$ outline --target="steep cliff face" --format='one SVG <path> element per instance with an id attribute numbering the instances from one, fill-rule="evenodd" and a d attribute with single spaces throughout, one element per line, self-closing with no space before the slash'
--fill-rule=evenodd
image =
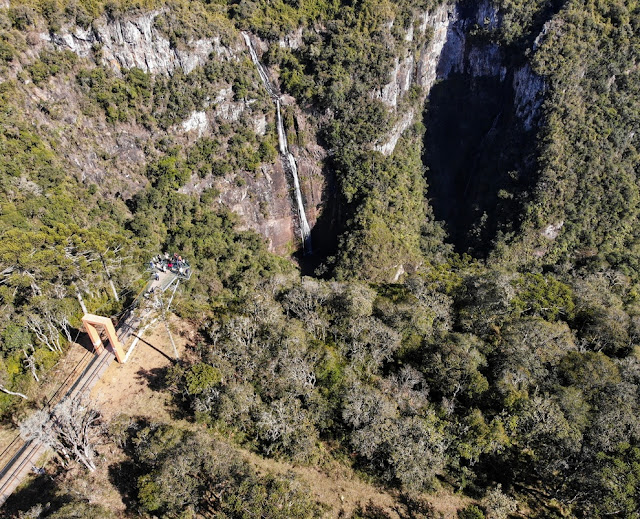
<path id="1" fill-rule="evenodd" d="M 204 64 L 212 53 L 220 59 L 233 59 L 240 50 L 237 45 L 231 48 L 222 44 L 219 37 L 188 41 L 183 49 L 172 45 L 169 39 L 155 27 L 155 21 L 161 11 L 153 11 L 139 16 L 110 19 L 104 16 L 95 21 L 90 28 L 69 27 L 57 34 L 42 33 L 41 38 L 54 44 L 59 48 L 65 48 L 83 57 L 89 56 L 93 50 L 99 49 L 102 56 L 102 61 L 115 69 L 136 67 L 146 72 L 154 74 L 160 73 L 169 74 L 179 67 L 186 74 L 192 72 L 196 67 Z"/>
<path id="2" fill-rule="evenodd" d="M 116 72 L 136 67 L 150 74 L 173 75 L 177 69 L 187 75 L 210 60 L 236 63 L 249 58 L 239 36 L 224 46 L 219 36 L 191 41 L 176 48 L 154 24 L 160 12 L 154 11 L 139 15 L 110 19 L 102 16 L 87 29 L 69 25 L 56 34 L 41 31 L 27 52 L 33 59 L 44 49 L 68 50 L 89 61 L 95 60 Z M 100 185 L 111 196 L 131 197 L 147 183 L 142 173 L 148 158 L 144 150 L 148 144 L 162 138 L 162 131 L 149 129 L 137 124 L 107 124 L 102 117 L 85 117 L 79 95 L 70 97 L 63 121 L 66 129 L 61 143 L 77 176 L 85 182 Z M 266 237 L 271 251 L 287 253 L 298 248 L 295 213 L 292 203 L 289 180 L 279 156 L 274 164 L 262 164 L 256 172 L 234 171 L 223 177 L 209 175 L 202 179 L 195 175 L 179 191 L 196 196 L 205 190 L 213 188 L 219 192 L 218 202 L 238 214 L 241 220 L 241 228 L 252 229 Z M 180 123 L 167 130 L 173 142 L 188 147 L 199 139 L 211 137 L 218 125 L 246 121 L 256 134 L 264 136 L 270 126 L 273 131 L 275 113 L 253 110 L 254 99 L 236 100 L 231 84 L 222 84 L 217 90 L 209 92 L 205 109 L 193 111 Z M 284 99 L 294 116 L 293 137 L 299 131 L 306 136 L 304 146 L 296 145 L 297 139 L 293 139 L 292 149 L 298 161 L 301 186 L 311 225 L 315 223 L 320 211 L 324 182 L 321 165 L 325 152 L 314 140 L 315 131 L 308 124 L 291 97 Z M 40 102 L 60 106 L 69 96 L 69 90 L 54 80 L 45 88 L 38 89 Z M 35 102 L 31 108 L 42 125 L 56 132 L 61 122 L 42 113 Z M 281 43 L 294 47 L 301 34 L 300 30 Z M 109 162 L 117 159 L 118 165 L 116 173 Z"/>
<path id="3" fill-rule="evenodd" d="M 536 157 L 535 139 L 545 87 L 544 80 L 533 73 L 524 55 L 519 56 L 513 49 L 500 46 L 491 35 L 500 31 L 501 15 L 487 1 L 476 4 L 459 4 L 447 30 L 447 35 L 437 66 L 437 83 L 431 88 L 425 118 L 426 133 L 424 162 L 428 168 L 429 193 L 436 217 L 447 224 L 450 238 L 459 251 L 485 255 L 498 234 L 507 235 L 517 230 L 519 214 L 535 181 Z"/>
<path id="4" fill-rule="evenodd" d="M 544 79 L 533 72 L 529 64 L 526 63 L 515 70 L 513 74 L 513 87 L 515 98 L 515 106 L 516 114 L 522 122 L 526 130 L 534 129 L 539 122 L 540 109 L 543 103 L 546 86 Z"/>
<path id="5" fill-rule="evenodd" d="M 390 81 L 374 94 L 393 110 L 397 110 L 401 101 L 414 85 L 423 88 L 423 99 L 427 97 L 436 81 L 448 79 L 452 74 L 464 74 L 473 77 L 496 77 L 501 83 L 508 82 L 508 88 L 513 88 L 515 112 L 526 130 L 532 130 L 536 124 L 545 89 L 544 80 L 533 73 L 527 62 L 511 70 L 507 69 L 504 52 L 498 44 L 481 41 L 468 37 L 472 28 L 496 29 L 500 22 L 500 14 L 492 3 L 487 0 L 470 7 L 453 4 L 445 4 L 422 14 L 416 34 L 411 24 L 405 38 L 409 43 L 421 35 L 430 34 L 428 41 L 416 49 L 409 48 L 402 59 L 396 58 L 394 70 Z M 410 107 L 407 112 L 397 114 L 397 121 L 384 142 L 376 144 L 375 149 L 387 155 L 392 153 L 400 136 L 415 120 L 418 111 Z"/>
<path id="6" fill-rule="evenodd" d="M 494 28 L 500 25 L 500 15 L 487 0 L 470 10 L 449 2 L 419 14 L 406 28 L 403 54 L 395 58 L 391 80 L 372 95 L 387 105 L 392 113 L 392 130 L 373 148 L 387 155 L 392 154 L 403 132 L 421 118 L 425 101 L 438 83 L 453 77 L 488 78 L 511 99 L 515 116 L 525 130 L 535 129 L 545 85 L 526 63 L 514 69 L 507 69 L 504 52 L 497 44 L 470 37 L 468 32 L 475 26 Z M 177 71 L 188 75 L 211 60 L 237 64 L 249 58 L 240 38 L 215 36 L 176 43 L 157 27 L 156 21 L 163 11 L 152 12 L 115 18 L 100 17 L 89 27 L 66 26 L 55 34 L 39 29 L 30 40 L 26 53 L 34 60 L 44 47 L 71 51 L 89 62 L 96 61 L 117 73 L 135 67 L 151 74 L 171 76 Z M 38 123 L 54 132 L 62 131 L 61 146 L 75 174 L 86 182 L 99 184 L 107 193 L 127 198 L 144 187 L 146 180 L 142 172 L 149 158 L 146 151 L 150 143 L 162 138 L 163 131 L 132 123 L 107 124 L 103 118 L 88 115 L 81 99 L 69 99 L 65 86 L 53 80 L 47 88 L 33 88 L 37 95 L 29 107 Z M 219 202 L 239 214 L 245 227 L 259 232 L 268 238 L 272 250 L 284 252 L 296 247 L 296 219 L 287 175 L 279 157 L 274 164 L 262 164 L 254 173 L 235 171 L 223 177 L 194 177 L 181 189 L 184 193 L 196 194 L 213 187 L 220 192 Z M 258 136 L 273 131 L 274 112 L 263 109 L 253 109 L 253 99 L 237 99 L 231 82 L 223 83 L 207 94 L 207 103 L 191 112 L 166 132 L 177 145 L 191 146 L 199 139 L 211 137 L 220 124 L 240 122 L 249 126 Z M 322 168 L 326 152 L 315 139 L 317 120 L 312 119 L 288 96 L 282 100 L 289 114 L 287 130 L 290 134 L 291 149 L 298 162 L 301 188 L 309 221 L 312 227 L 320 215 L 327 184 Z M 296 50 L 303 44 L 300 27 L 272 44 Z M 55 121 L 38 107 L 43 104 L 54 108 L 69 104 Z M 268 44 L 257 40 L 260 54 L 268 49 Z M 416 86 L 421 89 L 418 100 L 413 94 Z"/>
<path id="7" fill-rule="evenodd" d="M 497 44 L 468 36 L 472 28 L 477 27 L 487 30 L 494 30 L 499 27 L 501 16 L 493 4 L 486 0 L 472 7 L 457 7 L 455 15 L 447 28 L 446 42 L 443 47 L 437 67 L 437 79 L 447 79 L 453 74 L 464 74 L 475 78 L 482 77 L 498 78 L 501 83 L 506 83 L 506 88 L 513 91 L 515 112 L 526 130 L 532 130 L 537 123 L 538 116 L 545 90 L 544 79 L 536 75 L 526 61 L 516 67 L 508 68 L 504 49 Z"/>
<path id="8" fill-rule="evenodd" d="M 374 94 L 391 108 L 396 109 L 400 100 L 407 94 L 412 86 L 416 85 L 428 91 L 438 78 L 438 65 L 441 60 L 442 53 L 448 38 L 450 25 L 457 19 L 457 11 L 454 5 L 443 4 L 432 11 L 425 11 L 418 20 L 407 29 L 405 37 L 406 42 L 411 43 L 419 39 L 427 39 L 426 43 L 421 44 L 416 50 L 408 45 L 405 57 L 395 59 L 395 66 L 389 82 Z M 414 31 L 414 25 L 418 26 L 417 31 Z"/>
<path id="9" fill-rule="evenodd" d="M 402 59 L 397 58 L 390 82 L 373 94 L 393 110 L 397 112 L 400 102 L 415 84 L 424 90 L 419 105 L 423 102 L 438 77 L 438 65 L 448 38 L 450 25 L 456 20 L 457 12 L 455 6 L 444 4 L 431 11 L 424 12 L 420 18 L 416 34 L 413 28 L 415 24 L 410 25 L 405 37 L 406 41 L 410 43 L 418 38 L 427 39 L 426 43 L 418 46 L 417 51 L 408 46 L 406 54 Z M 417 115 L 422 111 L 411 106 L 404 114 L 396 113 L 397 120 L 387 138 L 384 142 L 375 144 L 374 149 L 386 155 L 391 155 L 402 133 L 414 123 Z"/>

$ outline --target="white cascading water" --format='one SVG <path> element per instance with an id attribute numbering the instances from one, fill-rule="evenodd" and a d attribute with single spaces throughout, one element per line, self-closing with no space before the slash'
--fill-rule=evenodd
<path id="1" fill-rule="evenodd" d="M 281 114 L 281 100 L 279 94 L 270 82 L 266 71 L 258 59 L 256 52 L 248 35 L 243 32 L 242 34 L 248 48 L 253 62 L 266 89 L 276 104 L 277 122 L 277 128 L 280 152 L 285 160 L 285 167 L 288 167 L 293 179 L 295 196 L 300 224 L 300 229 L 303 245 L 303 250 L 305 254 L 310 254 L 312 251 L 310 227 L 306 217 L 300 186 L 296 161 L 289 149 L 286 134 L 284 130 Z"/>

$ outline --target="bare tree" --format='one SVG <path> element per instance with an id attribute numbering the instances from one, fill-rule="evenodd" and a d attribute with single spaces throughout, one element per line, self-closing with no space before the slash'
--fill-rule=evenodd
<path id="1" fill-rule="evenodd" d="M 62 347 L 60 333 L 56 326 L 54 320 L 51 315 L 41 316 L 34 313 L 28 316 L 26 324 L 28 329 L 35 335 L 39 342 L 46 346 L 50 351 L 57 352 L 62 352 Z"/>
<path id="2" fill-rule="evenodd" d="M 486 510 L 486 515 L 487 519 L 505 519 L 517 511 L 517 504 L 516 500 L 502 492 L 501 486 L 499 483 L 497 487 L 487 492 L 482 501 L 482 504 Z"/>
<path id="3" fill-rule="evenodd" d="M 82 398 L 64 400 L 50 410 L 46 409 L 38 410 L 20 424 L 20 430 L 22 437 L 26 440 L 36 440 L 50 447 L 62 458 L 66 461 L 73 459 L 81 463 L 90 471 L 94 471 L 96 467 L 94 461 L 94 448 L 100 415 L 88 399 Z"/>
<path id="4" fill-rule="evenodd" d="M 259 439 L 265 452 L 269 454 L 277 452 L 299 460 L 309 459 L 314 450 L 317 439 L 317 433 L 309 418 L 308 413 L 302 406 L 298 399 L 288 395 L 284 398 L 275 400 L 262 411 L 256 424 Z"/>
<path id="5" fill-rule="evenodd" d="M 354 363 L 360 366 L 368 373 L 373 373 L 380 369 L 382 363 L 391 359 L 394 353 L 400 346 L 400 335 L 375 317 L 360 317 L 349 320 L 344 340 L 343 351 Z"/>
<path id="6" fill-rule="evenodd" d="M 326 286 L 313 280 L 304 279 L 302 283 L 293 287 L 285 296 L 282 304 L 288 315 L 294 316 L 300 319 L 305 325 L 308 331 L 324 341 L 329 327 L 329 322 L 323 314 L 322 308 L 330 296 L 330 292 Z"/>
<path id="7" fill-rule="evenodd" d="M 35 352 L 33 345 L 29 345 L 31 346 L 31 353 L 27 353 L 27 350 L 23 348 L 23 352 L 25 356 L 25 365 L 31 372 L 36 382 L 39 382 L 39 378 L 37 374 L 37 368 L 34 354 Z"/>
<path id="8" fill-rule="evenodd" d="M 15 396 L 19 396 L 24 399 L 27 399 L 28 397 L 22 393 L 18 392 L 11 391 L 5 386 L 9 381 L 9 377 L 8 373 L 5 368 L 4 365 L 0 365 L 0 391 L 1 391 L 7 394 Z"/>

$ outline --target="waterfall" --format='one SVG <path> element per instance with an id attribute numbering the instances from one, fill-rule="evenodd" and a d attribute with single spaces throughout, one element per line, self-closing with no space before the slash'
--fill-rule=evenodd
<path id="1" fill-rule="evenodd" d="M 297 165 L 294 157 L 289 149 L 286 135 L 283 124 L 281 113 L 281 101 L 279 93 L 271 83 L 265 69 L 259 61 L 256 52 L 248 35 L 243 32 L 242 35 L 249 50 L 251 58 L 266 89 L 275 102 L 276 107 L 278 139 L 280 152 L 283 158 L 283 164 L 285 168 L 289 170 L 293 179 L 295 198 L 298 210 L 299 222 L 304 254 L 310 254 L 312 251 L 310 228 L 305 211 L 301 192 Z"/>

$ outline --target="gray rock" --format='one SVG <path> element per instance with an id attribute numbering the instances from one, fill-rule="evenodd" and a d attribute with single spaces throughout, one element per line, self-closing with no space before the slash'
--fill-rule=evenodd
<path id="1" fill-rule="evenodd" d="M 198 66 L 204 64 L 212 52 L 224 59 L 230 59 L 236 53 L 223 45 L 218 37 L 188 41 L 185 49 L 172 48 L 169 40 L 154 27 L 154 21 L 161 11 L 153 11 L 142 15 L 113 20 L 102 17 L 95 21 L 90 29 L 75 27 L 68 28 L 60 34 L 51 35 L 44 33 L 40 35 L 41 39 L 48 41 L 60 48 L 65 48 L 83 57 L 88 56 L 95 45 L 100 45 L 103 62 L 116 70 L 136 67 L 146 72 L 153 73 L 171 74 L 176 68 L 181 68 L 187 75 Z"/>
<path id="2" fill-rule="evenodd" d="M 539 114 L 539 110 L 544 99 L 544 94 L 546 90 L 546 84 L 543 78 L 533 72 L 528 63 L 514 71 L 513 80 L 513 84 L 516 114 L 522 121 L 525 129 L 531 130 Z"/>
<path id="3" fill-rule="evenodd" d="M 393 110 L 397 109 L 402 98 L 414 84 L 422 87 L 426 97 L 435 82 L 457 73 L 467 74 L 473 77 L 496 77 L 501 81 L 511 80 L 514 92 L 516 114 L 526 129 L 534 128 L 546 87 L 544 80 L 533 72 L 528 64 L 508 73 L 501 48 L 495 43 L 471 43 L 467 37 L 469 30 L 476 25 L 492 30 L 500 26 L 502 16 L 491 1 L 484 0 L 477 4 L 471 15 L 462 18 L 457 5 L 442 5 L 431 11 L 424 12 L 420 17 L 419 31 L 424 34 L 429 27 L 433 32 L 433 38 L 416 53 L 408 53 L 404 58 L 396 60 L 391 80 L 372 96 L 380 99 Z M 411 109 L 410 114 L 398 115 L 399 121 L 391 130 L 385 142 L 373 147 L 386 155 L 392 153 L 402 132 L 411 126 L 415 114 Z M 414 40 L 413 30 L 406 41 Z"/>
<path id="4" fill-rule="evenodd" d="M 468 53 L 465 72 L 475 77 L 489 76 L 498 77 L 504 80 L 506 73 L 506 69 L 503 65 L 503 57 L 500 47 L 496 44 L 489 44 L 471 47 Z"/>

